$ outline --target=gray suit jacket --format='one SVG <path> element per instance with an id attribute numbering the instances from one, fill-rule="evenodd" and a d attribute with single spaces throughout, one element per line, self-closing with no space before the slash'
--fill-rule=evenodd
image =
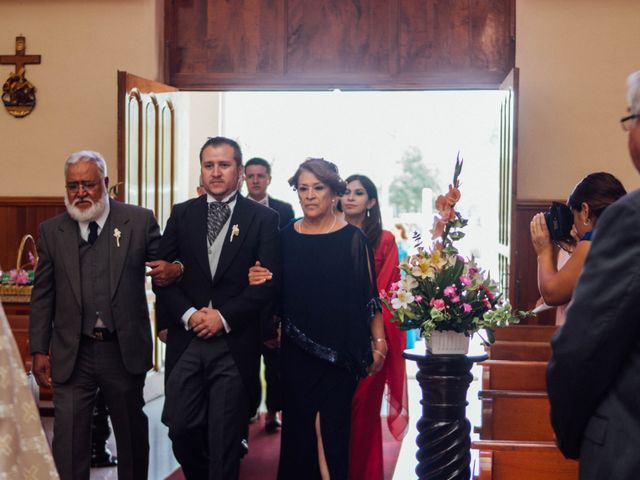
<path id="1" fill-rule="evenodd" d="M 640 190 L 636 190 L 609 206 L 598 221 L 591 248 L 568 310 L 565 324 L 552 339 L 552 357 L 548 365 L 547 378 L 552 420 L 559 447 L 566 456 L 580 459 L 580 479 L 636 479 L 640 470 L 640 456 L 637 451 L 640 440 Z"/>
<path id="2" fill-rule="evenodd" d="M 41 223 L 37 243 L 39 259 L 31 301 L 31 311 L 29 329 L 30 353 L 50 353 L 53 382 L 64 383 L 72 374 L 76 360 L 82 329 L 82 308 L 79 257 L 79 226 L 66 212 Z M 145 287 L 145 261 L 156 259 L 160 238 L 159 228 L 152 212 L 146 209 L 110 200 L 110 219 L 112 227 L 120 231 L 119 247 L 112 232 L 102 231 L 101 235 L 110 235 L 110 288 L 113 315 L 125 368 L 132 374 L 145 373 L 152 365 L 152 341 Z"/>

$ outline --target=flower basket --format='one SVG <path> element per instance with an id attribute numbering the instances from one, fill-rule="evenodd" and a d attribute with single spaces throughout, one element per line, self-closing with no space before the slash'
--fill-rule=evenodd
<path id="1" fill-rule="evenodd" d="M 0 295 L 4 302 L 29 303 L 33 285 L 35 270 L 37 268 L 38 258 L 35 242 L 33 238 L 30 234 L 26 234 L 22 238 L 19 246 L 16 263 L 16 268 L 8 272 L 2 272 L 2 277 L 0 283 Z M 22 263 L 24 253 L 27 247 L 29 248 L 28 252 L 29 262 Z M 28 269 L 25 267 L 32 267 Z"/>
<path id="2" fill-rule="evenodd" d="M 453 180 L 447 193 L 437 197 L 435 204 L 438 214 L 434 219 L 431 245 L 424 245 L 421 236 L 415 233 L 417 253 L 406 258 L 399 266 L 403 278 L 392 285 L 389 292 L 380 292 L 381 297 L 392 314 L 392 321 L 397 322 L 400 329 L 420 329 L 421 335 L 429 342 L 431 337 L 457 333 L 460 343 L 465 342 L 465 347 L 459 346 L 452 352 L 453 340 L 447 340 L 443 350 L 432 342 L 427 344 L 432 353 L 466 353 L 470 336 L 482 329 L 486 332 L 486 342 L 493 343 L 493 329 L 519 322 L 521 318 L 528 316 L 530 312 L 513 312 L 509 303 L 504 300 L 496 282 L 476 264 L 475 258 L 464 258 L 454 244 L 465 236 L 463 230 L 469 221 L 462 217 L 456 206 L 461 197 L 460 176 L 462 169 L 462 160 L 458 158 L 455 165 Z"/>
<path id="3" fill-rule="evenodd" d="M 444 354 L 448 355 L 453 354 L 467 354 L 469 350 L 470 337 L 463 333 L 452 331 L 433 331 L 428 339 L 425 339 L 428 352 L 432 354 Z"/>

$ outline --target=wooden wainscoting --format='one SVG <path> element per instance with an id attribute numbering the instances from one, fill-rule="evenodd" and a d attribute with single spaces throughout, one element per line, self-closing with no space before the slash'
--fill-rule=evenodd
<path id="1" fill-rule="evenodd" d="M 24 235 L 31 234 L 36 240 L 39 224 L 45 220 L 65 211 L 63 197 L 0 197 L 0 265 L 3 270 L 8 270 L 16 268 L 17 255 L 20 242 Z"/>
<path id="2" fill-rule="evenodd" d="M 536 302 L 540 296 L 537 284 L 537 260 L 535 251 L 532 246 L 529 227 L 531 220 L 536 213 L 548 210 L 552 200 L 518 200 L 516 206 L 516 215 L 515 228 L 511 239 L 515 244 L 516 258 L 514 259 L 515 291 L 514 305 L 520 309 L 530 309 L 534 307 Z M 529 319 L 528 323 L 549 324 L 555 324 L 555 309 L 541 313 L 537 318 Z"/>

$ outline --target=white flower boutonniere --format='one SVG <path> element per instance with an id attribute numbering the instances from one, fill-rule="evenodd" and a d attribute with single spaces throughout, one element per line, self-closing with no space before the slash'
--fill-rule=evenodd
<path id="1" fill-rule="evenodd" d="M 115 237 L 117 246 L 119 249 L 120 245 L 120 239 L 122 235 L 121 231 L 116 227 L 114 230 L 113 235 Z"/>
<path id="2" fill-rule="evenodd" d="M 232 227 L 231 233 L 230 236 L 230 242 L 232 242 L 234 238 L 238 236 L 240 232 L 238 224 L 234 224 Z"/>

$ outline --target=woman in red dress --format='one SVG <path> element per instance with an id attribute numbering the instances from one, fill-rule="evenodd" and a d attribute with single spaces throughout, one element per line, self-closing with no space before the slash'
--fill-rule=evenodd
<path id="1" fill-rule="evenodd" d="M 352 401 L 352 411 L 349 480 L 383 480 L 382 422 L 380 416 L 382 400 L 386 384 L 388 405 L 387 426 L 394 438 L 401 440 L 405 433 L 408 422 L 408 410 L 407 383 L 405 363 L 402 353 L 406 346 L 406 334 L 390 322 L 391 313 L 383 306 L 383 315 L 386 340 L 377 339 L 371 348 L 376 351 L 376 342 L 386 341 L 388 349 L 383 367 L 381 371 L 360 381 Z M 382 229 L 380 209 L 376 187 L 368 177 L 361 175 L 353 175 L 347 178 L 347 190 L 341 201 L 346 221 L 362 229 L 374 250 L 375 266 L 378 290 L 388 291 L 392 283 L 400 279 L 398 264 L 398 250 L 392 233 Z"/>

